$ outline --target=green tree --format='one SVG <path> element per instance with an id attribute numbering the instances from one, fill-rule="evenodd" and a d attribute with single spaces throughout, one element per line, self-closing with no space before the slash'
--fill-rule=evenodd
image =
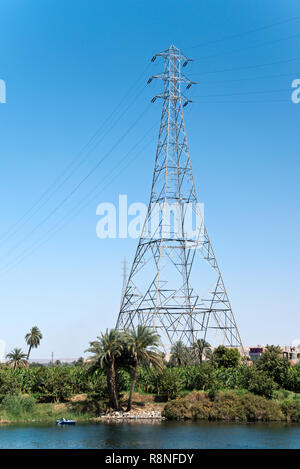
<path id="1" fill-rule="evenodd" d="M 105 371 L 107 378 L 107 384 L 109 395 L 109 404 L 114 409 L 119 409 L 119 402 L 117 388 L 117 383 L 116 360 L 121 356 L 125 346 L 124 334 L 122 334 L 118 331 L 112 328 L 110 331 L 106 330 L 106 332 L 100 336 L 99 335 L 95 341 L 90 342 L 90 347 L 86 350 L 94 355 L 89 360 L 92 366 L 92 372 L 100 368 Z"/>
<path id="2" fill-rule="evenodd" d="M 215 368 L 212 364 L 208 362 L 209 363 L 203 363 L 200 367 L 200 365 L 193 367 L 188 367 L 183 371 L 185 371 L 184 375 L 185 379 L 185 387 L 190 390 L 203 390 L 207 391 L 211 389 L 216 389 L 220 387 L 219 382 L 217 378 L 217 372 Z"/>
<path id="3" fill-rule="evenodd" d="M 223 345 L 219 345 L 214 351 L 212 355 L 212 361 L 216 366 L 217 367 L 232 368 L 236 368 L 239 364 L 241 359 L 241 356 L 238 349 L 236 348 L 232 348 L 226 347 Z"/>
<path id="4" fill-rule="evenodd" d="M 20 348 L 16 348 L 6 355 L 6 356 L 9 360 L 8 364 L 15 370 L 19 367 L 27 367 L 28 363 L 26 359 L 26 353 L 24 353 Z"/>
<path id="5" fill-rule="evenodd" d="M 167 367 L 157 374 L 156 385 L 156 391 L 158 395 L 166 395 L 167 399 L 173 398 L 177 397 L 184 387 L 184 380 L 180 369 L 173 367 L 174 368 Z"/>
<path id="6" fill-rule="evenodd" d="M 73 383 L 74 383 L 70 368 L 71 367 L 66 366 L 62 366 L 56 367 L 48 367 L 40 368 L 39 373 L 36 374 L 35 378 L 35 383 L 33 389 L 36 393 L 40 394 L 41 399 L 53 402 L 64 401 L 69 398 L 70 398 L 73 393 Z"/>
<path id="7" fill-rule="evenodd" d="M 134 364 L 131 380 L 131 385 L 127 407 L 127 411 L 130 411 L 132 406 L 132 400 L 137 378 L 139 365 L 142 364 L 146 367 L 152 365 L 157 368 L 161 369 L 163 365 L 162 358 L 157 348 L 160 343 L 160 337 L 154 331 L 143 325 L 138 325 L 136 330 L 129 331 L 127 335 L 127 344 L 129 352 L 133 356 Z"/>
<path id="8" fill-rule="evenodd" d="M 172 366 L 176 366 L 180 367 L 183 366 L 188 365 L 191 360 L 190 352 L 189 351 L 185 345 L 181 341 L 177 341 L 171 348 L 171 355 L 169 363 Z"/>
<path id="9" fill-rule="evenodd" d="M 216 368 L 216 370 L 217 378 L 220 384 L 221 388 L 230 389 L 236 389 L 240 387 L 241 387 L 241 383 L 243 379 L 245 370 L 246 369 L 245 365 L 239 365 L 238 367 L 232 368 L 226 368 L 222 367 L 220 368 Z"/>
<path id="10" fill-rule="evenodd" d="M 249 368 L 245 369 L 243 378 L 241 383 L 244 388 L 253 393 L 259 395 L 266 397 L 266 398 L 271 399 L 274 397 L 274 393 L 277 388 L 277 386 L 274 380 L 264 372 L 258 369 L 254 365 Z"/>
<path id="11" fill-rule="evenodd" d="M 196 358 L 199 362 L 201 366 L 203 361 L 203 355 L 205 359 L 209 359 L 210 358 L 212 353 L 210 344 L 208 342 L 203 339 L 199 339 L 193 343 L 192 346 L 192 350 L 195 355 Z"/>
<path id="12" fill-rule="evenodd" d="M 285 381 L 284 386 L 284 388 L 297 393 L 300 393 L 300 363 L 297 364 L 289 367 Z"/>
<path id="13" fill-rule="evenodd" d="M 20 393 L 22 389 L 23 381 L 23 377 L 21 373 L 17 373 L 14 369 L 6 367 L 0 367 L 0 395 L 15 395 Z M 18 371 L 22 369 L 19 367 Z"/>
<path id="14" fill-rule="evenodd" d="M 267 345 L 266 349 L 255 363 L 255 366 L 260 370 L 264 372 L 276 382 L 279 386 L 283 386 L 287 380 L 288 372 L 290 365 L 288 359 L 283 357 L 280 347 L 272 345 Z"/>
<path id="15" fill-rule="evenodd" d="M 29 359 L 30 353 L 32 348 L 37 348 L 40 344 L 40 342 L 43 337 L 42 333 L 41 332 L 37 326 L 33 326 L 29 332 L 25 336 L 25 340 L 27 344 L 29 347 L 27 355 L 27 362 Z"/>

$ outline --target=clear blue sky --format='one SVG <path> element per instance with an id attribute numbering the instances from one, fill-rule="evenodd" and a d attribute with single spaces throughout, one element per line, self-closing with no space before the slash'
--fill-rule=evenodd
<path id="1" fill-rule="evenodd" d="M 300 77 L 300 6 L 298 1 L 245 0 L 177 1 L 114 0 L 110 2 L 74 0 L 53 1 L 7 0 L 1 2 L 0 59 L 0 76 L 7 84 L 7 104 L 0 104 L 1 151 L 0 282 L 1 339 L 6 341 L 7 350 L 17 346 L 24 347 L 24 334 L 36 323 L 45 335 L 40 347 L 31 357 L 70 357 L 80 356 L 94 337 L 107 327 L 113 327 L 117 318 L 122 281 L 121 262 L 124 256 L 131 262 L 136 246 L 136 240 L 117 239 L 99 240 L 96 236 L 96 206 L 101 202 L 117 202 L 118 194 L 128 194 L 128 202 L 148 202 L 160 115 L 160 101 L 149 107 L 150 98 L 159 91 L 159 83 L 144 86 L 149 76 L 160 71 L 160 63 L 150 64 L 151 56 L 173 43 L 194 60 L 185 73 L 199 84 L 189 92 L 195 102 L 186 108 L 186 119 L 191 155 L 199 201 L 204 202 L 206 223 L 232 303 L 243 341 L 247 345 L 270 343 L 289 344 L 300 335 L 299 296 L 299 135 L 300 104 L 291 103 L 291 81 Z M 62 173 L 74 158 L 83 162 L 54 193 L 50 192 L 22 221 L 8 232 L 12 225 L 23 216 Z M 69 197 L 74 188 L 104 156 L 96 171 Z M 94 145 L 89 145 L 79 154 L 100 126 Z M 99 187 L 93 197 L 88 195 L 97 183 Z M 82 200 L 87 200 L 83 209 L 77 213 Z M 110 121 L 105 121 L 116 107 Z"/>

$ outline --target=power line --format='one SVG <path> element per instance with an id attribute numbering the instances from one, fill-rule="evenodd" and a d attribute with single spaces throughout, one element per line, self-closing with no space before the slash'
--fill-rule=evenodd
<path id="1" fill-rule="evenodd" d="M 16 258 L 15 262 L 11 262 L 6 265 L 6 269 L 1 273 L 4 275 L 19 265 L 23 259 L 33 253 L 50 239 L 58 232 L 62 230 L 74 217 L 78 216 L 81 211 L 91 203 L 95 196 L 100 194 L 108 187 L 136 160 L 149 144 L 153 142 L 153 138 L 151 138 L 141 150 L 132 158 L 129 161 L 124 167 L 120 169 L 118 173 L 112 178 L 109 181 L 99 192 L 95 193 L 95 192 L 106 178 L 113 173 L 115 169 L 119 169 L 119 161 L 108 174 L 89 192 L 81 202 L 81 204 L 74 207 L 75 209 L 67 218 L 63 217 L 46 233 L 46 237 L 44 237 L 30 247 L 26 249 Z M 156 122 L 128 152 L 124 156 L 121 161 L 125 161 L 126 159 L 132 152 L 148 135 L 156 126 L 158 122 Z M 192 108 L 189 108 L 187 113 L 190 113 Z"/>
<path id="2" fill-rule="evenodd" d="M 127 130 L 117 141 L 112 147 L 97 163 L 87 174 L 86 176 L 79 181 L 76 185 L 68 194 L 68 195 L 63 198 L 61 202 L 52 209 L 49 214 L 42 219 L 30 232 L 11 248 L 5 256 L 2 256 L 2 259 L 6 257 L 11 252 L 18 248 L 25 241 L 38 229 L 53 215 L 67 202 L 82 185 L 98 168 L 102 163 L 121 142 L 128 134 L 140 120 L 143 116 L 150 108 L 151 104 L 149 104 L 145 110 L 144 110 Z"/>
<path id="3" fill-rule="evenodd" d="M 150 65 L 148 64 L 138 78 L 117 105 L 92 136 L 79 152 L 65 168 L 62 172 L 50 185 L 30 208 L 15 222 L 8 229 L 5 233 L 0 236 L 0 240 L 4 241 L 14 234 L 18 231 L 18 227 L 23 220 L 29 221 L 35 213 L 41 209 L 51 198 L 70 178 L 74 173 L 82 164 L 85 158 L 90 155 L 90 154 L 126 113 L 147 85 L 144 85 L 141 91 L 136 95 L 134 99 L 104 135 L 89 152 L 78 161 L 78 159 L 83 152 L 94 142 L 108 122 L 109 122 L 133 89 L 135 89 L 136 83 L 144 76 Z M 66 177 L 58 187 L 56 186 L 59 182 L 72 167 L 75 163 L 76 165 L 72 172 Z M 43 199 L 50 193 L 50 196 L 45 200 Z M 38 209 L 31 213 L 36 207 Z M 40 204 L 44 200 L 41 206 Z M 31 217 L 27 217 L 31 214 Z"/>
<path id="4" fill-rule="evenodd" d="M 226 79 L 214 81 L 206 81 L 206 82 L 201 80 L 201 85 L 208 84 L 210 85 L 223 83 L 231 83 L 245 81 L 263 80 L 265 79 L 276 78 L 285 77 L 293 75 L 294 76 L 299 75 L 300 77 L 300 71 L 298 72 L 293 72 L 281 74 L 266 75 L 257 77 L 251 77 L 231 79 L 230 80 Z"/>
<path id="5" fill-rule="evenodd" d="M 271 41 L 267 41 L 263 43 L 256 45 L 244 47 L 242 48 L 229 51 L 224 51 L 220 53 L 215 54 L 198 58 L 197 60 L 201 60 L 213 58 L 220 56 L 227 55 L 229 54 L 242 52 L 246 50 L 253 49 L 265 46 L 266 45 L 270 45 L 276 43 L 281 42 L 285 40 L 293 39 L 300 36 L 300 34 L 296 34 L 294 35 L 288 36 L 283 38 L 277 39 Z"/>
<path id="6" fill-rule="evenodd" d="M 295 21 L 300 19 L 300 16 L 296 16 L 298 17 L 293 17 L 277 22 L 257 28 L 239 33 L 238 33 L 220 38 L 196 45 L 184 48 L 187 49 L 193 49 L 198 47 L 202 47 L 211 44 L 213 44 L 240 37 L 250 34 L 268 29 L 277 26 L 288 23 L 288 22 Z"/>
<path id="7" fill-rule="evenodd" d="M 247 91 L 235 93 L 225 94 L 220 94 L 202 95 L 198 95 L 192 97 L 195 98 L 208 98 L 212 97 L 231 96 L 239 95 L 252 94 L 261 94 L 272 93 L 283 92 L 287 92 L 287 90 L 285 89 L 279 89 L 275 90 L 267 90 L 251 91 Z"/>
<path id="8" fill-rule="evenodd" d="M 62 230 L 74 217 L 78 216 L 85 207 L 87 207 L 95 196 L 100 194 L 116 180 L 138 157 L 153 140 L 152 136 L 151 138 L 143 148 L 122 168 L 119 171 L 114 177 L 110 179 L 106 185 L 96 194 L 95 191 L 101 184 L 115 169 L 119 169 L 119 161 L 115 166 L 96 186 L 87 195 L 81 203 L 79 207 L 78 206 L 74 207 L 75 209 L 67 218 L 63 217 L 46 233 L 46 236 L 42 237 L 36 244 L 36 242 L 30 247 L 26 249 L 13 261 L 7 264 L 5 270 L 3 270 L 1 275 L 4 275 L 19 265 L 22 261 L 50 239 L 58 232 Z M 145 138 L 153 129 L 157 124 L 156 122 L 134 146 L 131 150 L 129 150 L 123 158 L 122 161 L 126 159 L 131 153 Z"/>
<path id="9" fill-rule="evenodd" d="M 291 58 L 291 59 L 276 61 L 277 62 L 272 62 L 260 64 L 251 65 L 240 67 L 225 69 L 210 71 L 205 72 L 198 74 L 193 74 L 196 76 L 204 75 L 209 74 L 220 73 L 234 71 L 242 70 L 259 68 L 261 67 L 275 65 L 283 63 L 287 63 L 295 61 L 300 60 L 300 57 Z"/>
<path id="10" fill-rule="evenodd" d="M 6 241 L 11 239 L 11 237 L 21 229 L 23 225 L 30 221 L 37 212 L 41 210 L 53 196 L 54 194 L 58 192 L 60 188 L 64 186 L 70 179 L 73 175 L 82 165 L 90 154 L 111 131 L 114 127 L 116 125 L 132 106 L 138 97 L 143 91 L 146 86 L 145 84 L 142 88 L 130 103 L 103 135 L 96 143 L 93 148 L 88 151 L 84 158 L 78 161 L 76 165 L 63 180 L 50 191 L 48 197 L 43 197 L 44 200 L 40 200 L 40 203 L 35 204 L 36 208 L 37 209 L 33 210 L 32 209 L 22 224 L 22 219 L 19 219 L 19 222 L 14 224 L 17 225 L 14 230 L 10 230 L 6 235 L 1 237 L 2 244 Z"/>
<path id="11" fill-rule="evenodd" d="M 271 99 L 269 100 L 253 100 L 241 101 L 235 100 L 229 101 L 231 100 L 217 101 L 197 101 L 198 103 L 205 104 L 222 104 L 220 103 L 228 104 L 232 104 L 251 103 L 266 103 L 283 102 L 288 103 L 290 102 L 286 100 L 288 99 Z"/>

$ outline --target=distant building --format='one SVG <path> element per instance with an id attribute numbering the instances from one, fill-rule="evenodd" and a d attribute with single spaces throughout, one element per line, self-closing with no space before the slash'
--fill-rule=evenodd
<path id="1" fill-rule="evenodd" d="M 280 346 L 280 348 L 282 352 L 282 356 L 287 358 L 292 364 L 298 363 L 298 362 L 300 358 L 300 345 L 298 346 Z M 258 345 L 255 347 L 246 347 L 244 348 L 245 354 L 249 357 L 252 362 L 256 360 L 265 352 L 266 348 L 266 346 L 262 346 Z"/>
<path id="2" fill-rule="evenodd" d="M 300 346 L 283 346 L 285 347 L 281 347 L 283 355 L 283 356 L 287 358 L 291 361 L 295 363 L 296 363 L 299 361 L 300 355 Z"/>
<path id="3" fill-rule="evenodd" d="M 252 361 L 254 361 L 258 359 L 262 354 L 264 350 L 264 348 L 262 347 L 250 347 L 249 350 L 249 356 Z"/>

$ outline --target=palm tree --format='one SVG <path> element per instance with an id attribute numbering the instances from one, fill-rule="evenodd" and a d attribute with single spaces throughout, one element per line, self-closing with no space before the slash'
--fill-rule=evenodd
<path id="1" fill-rule="evenodd" d="M 134 364 L 131 382 L 131 387 L 128 400 L 127 411 L 131 411 L 133 395 L 136 383 L 139 365 L 142 363 L 146 366 L 152 365 L 160 369 L 162 368 L 163 362 L 161 354 L 156 347 L 160 345 L 160 336 L 148 327 L 142 325 L 138 325 L 136 330 L 132 330 L 127 333 L 127 346 L 129 351 L 133 358 Z"/>
<path id="2" fill-rule="evenodd" d="M 10 366 L 14 369 L 18 368 L 18 367 L 22 366 L 26 368 L 28 365 L 28 363 L 26 359 L 26 353 L 25 353 L 19 348 L 15 348 L 9 353 L 5 357 L 9 359 L 9 366 Z"/>
<path id="3" fill-rule="evenodd" d="M 29 347 L 27 355 L 27 360 L 29 360 L 30 353 L 32 348 L 36 348 L 40 345 L 40 341 L 43 337 L 42 333 L 41 332 L 37 326 L 33 326 L 30 331 L 30 332 L 25 335 L 25 340 L 27 344 Z"/>
<path id="4" fill-rule="evenodd" d="M 196 357 L 199 361 L 201 366 L 203 360 L 203 356 L 207 359 L 208 357 L 209 359 L 212 353 L 211 349 L 211 345 L 203 339 L 198 339 L 197 341 L 193 343 L 192 348 L 193 351 Z"/>
<path id="5" fill-rule="evenodd" d="M 183 365 L 187 365 L 190 361 L 190 356 L 189 351 L 182 341 L 178 341 L 172 346 L 170 354 L 171 352 L 170 364 L 176 366 L 180 367 Z"/>
<path id="6" fill-rule="evenodd" d="M 107 375 L 107 383 L 110 401 L 110 406 L 114 409 L 118 409 L 119 407 L 116 378 L 116 360 L 120 357 L 125 346 L 124 343 L 124 339 L 121 333 L 114 329 L 109 330 L 111 331 L 106 330 L 105 334 L 101 333 L 101 336 L 97 336 L 95 341 L 90 342 L 90 346 L 86 351 L 91 353 L 94 355 L 88 359 L 92 366 L 92 371 L 94 371 L 100 367 L 100 368 L 104 369 Z"/>

